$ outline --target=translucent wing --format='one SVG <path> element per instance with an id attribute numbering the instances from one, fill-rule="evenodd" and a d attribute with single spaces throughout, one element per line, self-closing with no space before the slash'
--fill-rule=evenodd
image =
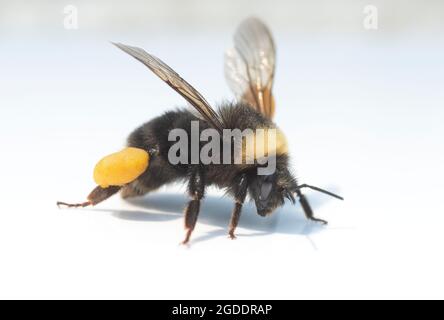
<path id="1" fill-rule="evenodd" d="M 275 109 L 272 91 L 275 70 L 276 52 L 274 42 L 271 33 L 265 24 L 260 20 L 256 18 L 249 18 L 241 23 L 234 36 L 234 48 L 227 51 L 225 57 L 225 73 L 228 84 L 237 97 L 241 100 L 249 104 L 270 119 L 273 117 Z"/>
<path id="2" fill-rule="evenodd" d="M 112 43 L 116 46 L 136 59 L 141 62 L 157 75 L 160 78 L 187 100 L 212 127 L 221 131 L 224 127 L 223 122 L 220 117 L 209 104 L 201 94 L 186 81 L 182 78 L 172 69 L 162 61 L 156 57 L 147 53 L 147 52 L 140 48 L 128 46 L 118 43 Z"/>

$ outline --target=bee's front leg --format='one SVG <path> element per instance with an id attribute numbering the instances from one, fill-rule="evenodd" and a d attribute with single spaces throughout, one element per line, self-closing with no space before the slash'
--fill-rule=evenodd
<path id="1" fill-rule="evenodd" d="M 191 198 L 185 210 L 185 223 L 186 235 L 185 239 L 181 244 L 187 244 L 195 227 L 200 209 L 200 200 L 204 197 L 205 187 L 204 170 L 199 166 L 197 166 L 192 169 L 190 176 L 190 179 L 188 185 L 188 192 Z"/>
<path id="2" fill-rule="evenodd" d="M 231 239 L 235 239 L 236 237 L 234 233 L 239 221 L 243 204 L 245 200 L 247 192 L 248 184 L 246 175 L 244 173 L 236 183 L 234 187 L 235 206 L 232 213 L 229 226 L 229 235 Z"/>
<path id="3" fill-rule="evenodd" d="M 321 223 L 321 224 L 326 225 L 329 223 L 326 221 L 315 217 L 312 209 L 308 201 L 304 195 L 299 191 L 298 193 L 299 201 L 303 209 L 307 219 L 310 220 Z"/>

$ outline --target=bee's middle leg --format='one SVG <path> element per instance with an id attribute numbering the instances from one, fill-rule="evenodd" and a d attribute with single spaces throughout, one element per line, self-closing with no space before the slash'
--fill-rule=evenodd
<path id="1" fill-rule="evenodd" d="M 234 233 L 239 221 L 243 204 L 245 200 L 247 192 L 248 184 L 246 175 L 242 175 L 239 180 L 236 184 L 234 190 L 235 204 L 230 221 L 229 228 L 229 235 L 231 239 L 235 239 L 236 237 Z"/>
<path id="2" fill-rule="evenodd" d="M 185 210 L 185 223 L 186 235 L 185 239 L 181 244 L 187 244 L 195 227 L 200 209 L 200 204 L 201 200 L 204 196 L 205 189 L 205 185 L 204 174 L 202 168 L 198 167 L 192 170 L 188 186 L 188 192 L 191 198 Z"/>

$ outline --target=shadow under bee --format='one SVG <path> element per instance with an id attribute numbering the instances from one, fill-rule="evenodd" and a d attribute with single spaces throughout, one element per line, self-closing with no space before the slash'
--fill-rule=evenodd
<path id="1" fill-rule="evenodd" d="M 239 226 L 246 230 L 255 231 L 252 233 L 238 233 L 239 237 L 261 236 L 274 233 L 300 235 L 308 235 L 316 233 L 324 229 L 323 225 L 306 220 L 302 208 L 289 204 L 285 205 L 272 215 L 266 218 L 262 218 L 256 214 L 256 210 L 253 203 L 246 203 L 244 211 Z M 181 194 L 171 194 L 158 193 L 139 198 L 135 198 L 127 201 L 137 209 L 131 210 L 99 209 L 92 209 L 92 211 L 110 212 L 116 217 L 120 219 L 143 222 L 156 222 L 169 221 L 183 218 L 184 203 L 186 203 L 186 196 Z M 199 218 L 200 223 L 221 228 L 196 237 L 193 242 L 203 241 L 218 237 L 226 237 L 227 224 L 229 220 L 233 207 L 232 201 L 226 197 L 214 196 L 209 195 L 205 198 Z M 329 200 L 327 199 L 322 199 L 322 196 L 311 195 L 310 200 L 316 210 Z"/>

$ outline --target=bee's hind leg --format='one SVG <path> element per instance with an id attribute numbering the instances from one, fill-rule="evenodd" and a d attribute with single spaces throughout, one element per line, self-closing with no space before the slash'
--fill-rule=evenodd
<path id="1" fill-rule="evenodd" d="M 107 199 L 118 192 L 121 188 L 120 186 L 111 186 L 107 188 L 103 188 L 99 186 L 97 186 L 89 195 L 87 198 L 88 201 L 81 203 L 73 204 L 62 202 L 57 202 L 57 206 L 64 206 L 70 208 L 76 208 L 83 207 L 94 206 L 103 201 Z"/>
<path id="2" fill-rule="evenodd" d="M 123 199 L 129 199 L 142 196 L 149 192 L 148 190 L 142 190 L 141 188 L 137 188 L 136 186 L 132 184 L 129 184 L 121 188 L 120 194 Z"/>

